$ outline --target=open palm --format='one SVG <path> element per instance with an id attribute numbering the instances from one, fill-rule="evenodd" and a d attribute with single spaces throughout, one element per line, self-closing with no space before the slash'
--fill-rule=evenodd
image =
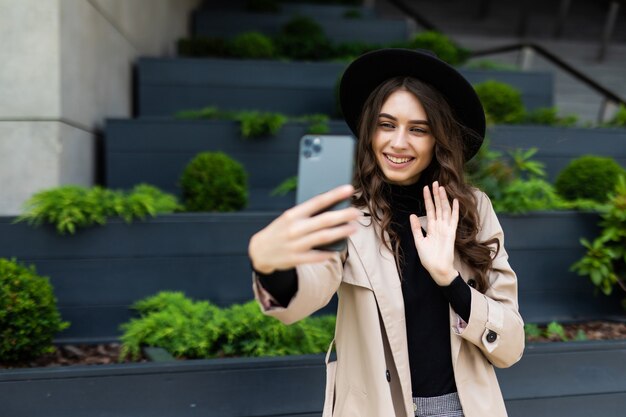
<path id="1" fill-rule="evenodd" d="M 432 188 L 432 196 L 428 186 L 424 186 L 424 200 L 426 209 L 427 221 L 426 237 L 424 234 L 417 216 L 411 215 L 411 227 L 420 261 L 438 285 L 448 285 L 458 274 L 453 265 L 454 259 L 454 251 L 459 213 L 459 207 L 458 200 L 454 199 L 451 206 L 444 187 L 434 182 Z"/>

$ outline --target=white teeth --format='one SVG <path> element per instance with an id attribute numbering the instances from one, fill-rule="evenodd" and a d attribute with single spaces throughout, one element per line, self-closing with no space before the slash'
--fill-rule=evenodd
<path id="1" fill-rule="evenodd" d="M 414 158 L 397 158 L 390 155 L 385 154 L 385 157 L 392 162 L 398 164 L 405 163 L 409 161 Z"/>

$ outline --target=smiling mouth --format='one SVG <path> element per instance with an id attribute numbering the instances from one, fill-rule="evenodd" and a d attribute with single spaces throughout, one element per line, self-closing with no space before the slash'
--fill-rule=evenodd
<path id="1" fill-rule="evenodd" d="M 403 164 L 408 162 L 414 159 L 413 157 L 396 157 L 386 154 L 384 154 L 385 158 L 391 162 L 395 164 Z"/>

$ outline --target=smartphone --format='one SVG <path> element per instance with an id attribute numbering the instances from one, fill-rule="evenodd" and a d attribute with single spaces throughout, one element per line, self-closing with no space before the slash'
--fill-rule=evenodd
<path id="1" fill-rule="evenodd" d="M 356 142 L 352 136 L 346 135 L 306 135 L 301 138 L 299 146 L 298 180 L 296 196 L 296 203 L 299 204 L 325 192 L 344 184 L 351 184 L 353 179 Z M 343 239 L 314 249 L 340 251 L 344 249 L 347 241 Z M 347 199 L 323 210 L 337 210 L 349 207 L 350 199 Z"/>

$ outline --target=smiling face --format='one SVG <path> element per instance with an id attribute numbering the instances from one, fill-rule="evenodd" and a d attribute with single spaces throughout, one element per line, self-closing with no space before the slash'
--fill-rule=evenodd
<path id="1" fill-rule="evenodd" d="M 417 182 L 421 174 L 429 165 L 433 158 L 435 141 L 430 129 L 426 113 L 420 101 L 409 91 L 401 89 L 391 93 L 382 106 L 378 118 L 377 125 L 372 138 L 372 147 L 378 165 L 388 182 L 399 185 L 409 185 Z"/>

